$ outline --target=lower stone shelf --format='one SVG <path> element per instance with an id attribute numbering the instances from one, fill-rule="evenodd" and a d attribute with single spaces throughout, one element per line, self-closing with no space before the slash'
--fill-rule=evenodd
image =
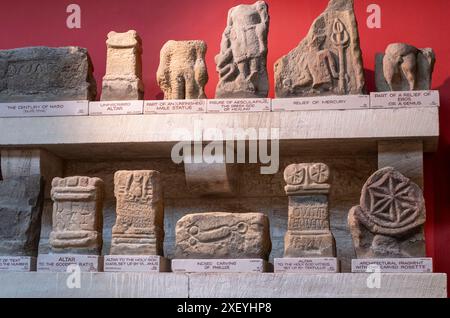
<path id="1" fill-rule="evenodd" d="M 331 274 L 278 274 L 270 273 L 258 274 L 254 273 L 244 274 L 215 274 L 211 273 L 197 274 L 186 274 L 164 273 L 155 274 L 133 273 L 82 273 L 78 282 L 74 274 L 58 273 L 10 273 L 2 272 L 0 276 L 0 298 L 7 298 L 189 298 L 328 298 L 447 298 L 447 274 L 380 274 L 379 279 L 368 274 L 353 274 L 349 273 Z"/>

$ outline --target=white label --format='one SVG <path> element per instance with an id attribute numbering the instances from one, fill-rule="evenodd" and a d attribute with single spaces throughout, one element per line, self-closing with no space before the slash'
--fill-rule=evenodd
<path id="1" fill-rule="evenodd" d="M 89 115 L 126 115 L 143 114 L 143 108 L 144 102 L 141 100 L 134 100 L 130 101 L 111 101 L 89 102 Z"/>
<path id="2" fill-rule="evenodd" d="M 431 258 L 404 258 L 402 259 L 352 259 L 352 272 L 359 273 L 374 272 L 375 269 L 379 269 L 383 273 L 433 273 L 433 263 Z"/>
<path id="3" fill-rule="evenodd" d="M 208 100 L 207 112 L 212 113 L 225 113 L 248 112 L 270 112 L 271 108 L 271 99 L 263 99 L 257 98 L 255 99 L 222 99 Z"/>
<path id="4" fill-rule="evenodd" d="M 114 255 L 104 256 L 104 271 L 107 272 L 165 272 L 170 270 L 167 268 L 168 262 L 165 258 L 159 256 L 142 256 Z"/>
<path id="5" fill-rule="evenodd" d="M 260 273 L 265 271 L 267 265 L 265 261 L 260 259 L 174 259 L 172 262 L 172 271 L 175 272 L 200 273 L 206 273 L 210 272 L 217 273 L 237 273 L 256 272 Z"/>
<path id="6" fill-rule="evenodd" d="M 144 114 L 160 114 L 183 113 L 205 113 L 206 109 L 207 101 L 203 99 L 196 100 L 172 100 L 150 101 L 144 101 Z"/>
<path id="7" fill-rule="evenodd" d="M 13 103 L 0 103 L 0 117 L 48 117 L 71 116 L 83 116 L 88 115 L 89 101 L 62 101 L 60 102 L 35 102 Z"/>
<path id="8" fill-rule="evenodd" d="M 371 100 L 371 108 L 396 108 L 419 107 L 436 107 L 440 106 L 439 91 L 403 91 L 401 92 L 379 92 L 370 94 Z"/>
<path id="9" fill-rule="evenodd" d="M 0 256 L 0 271 L 23 272 L 35 271 L 36 269 L 36 258 L 34 257 L 16 257 Z"/>
<path id="10" fill-rule="evenodd" d="M 277 273 L 338 273 L 339 271 L 338 261 L 337 258 L 276 258 L 274 261 L 274 271 Z"/>
<path id="11" fill-rule="evenodd" d="M 281 111 L 295 111 L 318 110 L 336 110 L 359 109 L 367 109 L 370 105 L 370 99 L 369 95 L 345 95 L 341 96 L 322 96 L 316 97 L 294 98 L 272 99 L 272 111 L 276 112 Z"/>
<path id="12" fill-rule="evenodd" d="M 81 272 L 96 272 L 100 271 L 101 267 L 101 257 L 92 255 L 70 255 L 60 254 L 62 255 L 54 254 L 46 254 L 38 256 L 37 267 L 37 271 L 44 272 L 66 272 L 68 267 L 71 265 L 78 265 Z"/>

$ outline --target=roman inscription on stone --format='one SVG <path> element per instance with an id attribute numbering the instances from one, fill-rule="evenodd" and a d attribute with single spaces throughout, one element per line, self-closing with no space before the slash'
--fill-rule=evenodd
<path id="1" fill-rule="evenodd" d="M 0 50 L 0 103 L 10 102 L 63 101 L 86 100 L 94 100 L 97 93 L 95 80 L 93 76 L 93 66 L 87 50 L 83 48 L 75 47 L 52 48 L 46 47 L 31 47 L 8 50 Z"/>
<path id="2" fill-rule="evenodd" d="M 114 177 L 114 190 L 117 201 L 116 210 L 116 222 L 112 230 L 111 255 L 163 255 L 164 228 L 163 224 L 164 218 L 163 194 L 160 177 L 160 173 L 156 171 L 117 171 Z"/>
<path id="3" fill-rule="evenodd" d="M 125 33 L 109 32 L 107 42 L 107 58 L 106 73 L 103 79 L 101 101 L 142 100 L 144 95 L 144 86 L 142 80 L 142 63 L 141 61 L 142 47 L 141 39 L 135 30 L 131 30 Z"/>
<path id="4" fill-rule="evenodd" d="M 410 258 L 425 257 L 425 247 L 424 226 L 426 219 L 425 202 L 421 188 L 392 167 L 386 167 L 375 172 L 367 181 L 363 187 L 361 194 L 360 205 L 352 208 L 349 213 L 348 221 L 358 259 L 397 258 Z"/>
<path id="5" fill-rule="evenodd" d="M 360 95 L 365 93 L 365 86 L 364 71 L 357 24 L 354 9 L 353 0 L 330 0 L 327 8 L 313 23 L 306 38 L 294 49 L 275 63 L 275 95 L 279 98 L 285 98 L 324 95 Z"/>
<path id="6" fill-rule="evenodd" d="M 52 184 L 51 196 L 54 203 L 53 208 L 53 229 L 50 235 L 50 245 L 52 253 L 65 254 L 100 255 L 102 246 L 103 214 L 104 185 L 102 179 L 86 177 L 75 176 L 64 178 L 54 178 Z"/>
<path id="7" fill-rule="evenodd" d="M 403 43 L 391 43 L 386 49 L 385 54 L 377 54 L 376 58 L 375 75 L 377 91 L 381 92 L 386 91 L 403 91 L 426 90 L 431 90 L 432 76 L 436 60 L 435 53 L 432 48 L 419 49 L 413 46 Z"/>
<path id="8" fill-rule="evenodd" d="M 168 41 L 161 50 L 160 57 L 160 64 L 157 73 L 157 82 L 164 94 L 164 99 L 168 100 L 197 99 L 206 99 L 204 88 L 208 80 L 208 76 L 205 58 L 207 47 L 206 42 L 197 40 L 195 41 Z"/>
<path id="9" fill-rule="evenodd" d="M 40 236 L 42 211 L 43 207 L 44 183 L 40 175 L 33 175 L 28 177 L 11 177 L 0 181 L 0 256 L 4 256 L 8 257 L 15 256 L 37 256 Z"/>
<path id="10" fill-rule="evenodd" d="M 176 229 L 176 244 L 175 259 L 262 259 L 267 260 L 271 250 L 271 244 L 268 217 L 261 213 L 233 213 L 211 212 L 186 215 L 177 222 Z"/>
<path id="11" fill-rule="evenodd" d="M 328 166 L 322 163 L 314 163 L 312 164 L 292 164 L 285 169 L 284 176 L 286 183 L 285 191 L 289 198 L 288 217 L 288 228 L 285 237 L 285 251 L 284 256 L 287 258 L 330 257 L 334 257 L 336 254 L 335 241 L 330 229 L 330 225 L 328 195 L 330 187 L 328 183 L 330 172 Z"/>
<path id="12" fill-rule="evenodd" d="M 231 9 L 228 14 L 227 25 L 222 37 L 220 52 L 215 58 L 216 68 L 219 75 L 219 82 L 216 89 L 216 98 L 265 98 L 268 96 L 269 86 L 267 71 L 267 57 L 268 49 L 267 40 L 269 28 L 269 21 L 268 6 L 264 1 L 259 1 L 251 5 L 239 5 Z"/>

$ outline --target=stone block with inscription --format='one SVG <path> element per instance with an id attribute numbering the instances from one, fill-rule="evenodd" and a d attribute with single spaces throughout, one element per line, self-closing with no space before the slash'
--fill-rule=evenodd
<path id="1" fill-rule="evenodd" d="M 424 257 L 425 250 L 424 226 L 426 219 L 425 202 L 421 188 L 392 167 L 388 167 L 379 170 L 370 177 L 363 187 L 359 206 L 355 206 L 350 210 L 348 220 L 357 257 L 362 259 Z"/>
<path id="2" fill-rule="evenodd" d="M 157 81 L 164 94 L 164 99 L 168 100 L 197 99 L 206 99 L 204 88 L 208 80 L 208 76 L 205 58 L 207 47 L 206 43 L 200 40 L 190 41 L 175 41 L 171 40 L 166 43 L 161 50 L 160 55 L 160 62 L 157 74 Z"/>
<path id="3" fill-rule="evenodd" d="M 288 228 L 285 238 L 285 251 L 284 256 L 289 258 L 300 257 L 336 257 L 336 246 L 334 237 L 330 229 L 330 223 L 328 197 L 330 186 L 327 182 L 329 178 L 330 172 L 328 166 L 322 163 L 314 163 L 312 164 L 293 164 L 287 167 L 284 172 L 284 178 L 287 184 L 285 190 L 289 198 L 288 223 Z"/>
<path id="4" fill-rule="evenodd" d="M 268 217 L 261 213 L 233 213 L 211 212 L 186 215 L 177 222 L 176 229 L 176 245 L 175 258 L 180 259 L 262 259 L 267 260 L 271 251 L 271 243 Z"/>
<path id="5" fill-rule="evenodd" d="M 96 83 L 93 74 L 93 66 L 87 50 L 83 48 L 75 47 L 52 48 L 46 47 L 31 47 L 8 50 L 0 50 L 0 102 L 66 101 L 77 100 L 94 100 L 97 92 L 96 87 Z"/>
<path id="6" fill-rule="evenodd" d="M 432 75 L 436 59 L 434 51 L 430 48 L 420 49 L 404 43 L 393 43 L 388 46 L 384 54 L 377 54 L 376 58 L 375 75 L 377 91 L 402 91 L 431 90 Z"/>
<path id="7" fill-rule="evenodd" d="M 156 171 L 117 171 L 114 177 L 114 190 L 117 201 L 116 210 L 116 222 L 112 230 L 111 255 L 163 255 L 164 227 L 164 211 L 162 186 L 160 178 L 160 173 Z"/>
<path id="8" fill-rule="evenodd" d="M 40 175 L 32 175 L 28 177 L 13 177 L 0 181 L 0 256 L 36 256 L 38 251 L 38 246 L 40 237 L 41 221 L 44 198 L 44 183 Z"/>
<path id="9" fill-rule="evenodd" d="M 353 0 L 330 0 L 327 8 L 313 23 L 306 38 L 294 49 L 275 63 L 275 91 L 276 97 L 281 98 L 324 95 L 354 95 L 365 94 L 365 83 L 363 63 L 358 30 Z"/>
<path id="10" fill-rule="evenodd" d="M 103 211 L 104 183 L 100 178 L 95 178 L 76 176 L 64 178 L 54 178 L 52 184 L 51 197 L 54 202 L 53 207 L 53 229 L 50 235 L 49 241 L 52 253 L 94 255 L 100 255 L 102 247 Z"/>
<path id="11" fill-rule="evenodd" d="M 220 53 L 215 58 L 217 72 L 219 73 L 219 81 L 216 91 L 216 98 L 253 98 L 257 97 L 264 98 L 268 97 L 269 85 L 267 70 L 267 55 L 268 51 L 267 40 L 269 28 L 269 22 L 268 5 L 263 1 L 258 1 L 251 5 L 244 4 L 231 8 L 228 14 L 227 25 L 222 37 Z"/>
<path id="12" fill-rule="evenodd" d="M 144 93 L 144 86 L 142 80 L 142 63 L 141 61 L 142 47 L 141 39 L 135 30 L 131 30 L 125 33 L 109 32 L 107 42 L 107 58 L 106 73 L 103 79 L 101 101 L 138 100 L 143 99 Z"/>

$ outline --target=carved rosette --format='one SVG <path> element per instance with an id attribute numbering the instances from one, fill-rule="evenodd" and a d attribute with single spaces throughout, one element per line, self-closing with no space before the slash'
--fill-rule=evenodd
<path id="1" fill-rule="evenodd" d="M 425 203 L 422 191 L 419 186 L 413 183 L 407 178 L 397 171 L 392 168 L 386 168 L 376 172 L 375 174 L 371 176 L 363 187 L 360 205 L 361 208 L 356 211 L 356 215 L 359 221 L 367 227 L 372 232 L 378 234 L 397 236 L 401 236 L 410 231 L 424 224 L 426 219 L 425 210 Z"/>
<path id="2" fill-rule="evenodd" d="M 287 167 L 284 172 L 284 177 L 286 184 L 285 190 L 287 195 L 311 192 L 312 193 L 328 193 L 331 186 L 327 183 L 330 177 L 330 171 L 328 165 L 321 163 L 315 163 L 309 164 L 293 164 Z"/>
<path id="3" fill-rule="evenodd" d="M 376 172 L 368 179 L 362 190 L 360 205 L 353 208 L 349 214 L 349 223 L 358 257 L 418 257 L 425 256 L 423 229 L 426 219 L 425 203 L 422 191 L 419 186 L 393 168 L 387 167 Z"/>

